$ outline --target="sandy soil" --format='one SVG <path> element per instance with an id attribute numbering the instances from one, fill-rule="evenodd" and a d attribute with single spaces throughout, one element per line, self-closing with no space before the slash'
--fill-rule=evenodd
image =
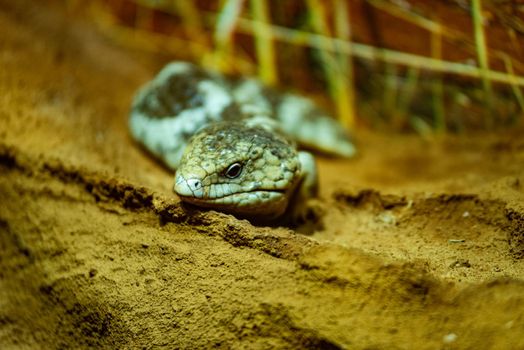
<path id="1" fill-rule="evenodd" d="M 24 1 L 0 1 L 0 251 L 0 345 L 1 349 L 106 348 L 237 348 L 414 349 L 524 349 L 524 140 L 518 131 L 468 137 L 425 140 L 411 136 L 358 134 L 361 155 L 355 160 L 319 159 L 322 197 L 310 204 L 319 217 L 315 232 L 305 235 L 286 228 L 257 227 L 228 215 L 185 208 L 171 192 L 172 175 L 147 156 L 131 140 L 126 129 L 127 110 L 134 90 L 153 75 L 162 62 L 115 46 L 86 25 L 67 20 L 60 12 L 47 11 Z"/>

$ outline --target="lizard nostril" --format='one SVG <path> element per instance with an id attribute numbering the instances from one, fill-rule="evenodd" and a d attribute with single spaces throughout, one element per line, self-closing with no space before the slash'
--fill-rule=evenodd
<path id="1" fill-rule="evenodd" d="M 188 178 L 187 183 L 190 189 L 194 191 L 200 189 L 202 186 L 202 184 L 200 180 L 196 179 L 189 179 Z"/>
<path id="2" fill-rule="evenodd" d="M 174 191 L 179 195 L 187 197 L 194 197 L 201 198 L 203 195 L 203 184 L 201 180 L 197 177 L 186 179 L 182 174 L 178 174 L 175 179 Z"/>

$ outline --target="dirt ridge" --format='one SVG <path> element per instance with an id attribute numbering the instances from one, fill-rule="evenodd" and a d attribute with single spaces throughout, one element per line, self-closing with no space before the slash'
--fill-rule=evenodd
<path id="1" fill-rule="evenodd" d="M 3 105 L 0 114 L 0 348 L 9 348 L 218 348 L 276 348 L 419 349 L 524 348 L 524 292 L 521 251 L 524 153 L 520 133 L 425 140 L 412 136 L 357 133 L 360 157 L 349 161 L 318 157 L 321 195 L 313 206 L 322 222 L 308 237 L 288 228 L 256 226 L 232 216 L 181 205 L 170 189 L 173 176 L 133 144 L 126 126 L 130 100 L 138 87 L 166 62 L 119 46 L 88 24 L 67 16 L 61 2 L 11 1 L 0 0 L 0 46 L 0 99 Z"/>

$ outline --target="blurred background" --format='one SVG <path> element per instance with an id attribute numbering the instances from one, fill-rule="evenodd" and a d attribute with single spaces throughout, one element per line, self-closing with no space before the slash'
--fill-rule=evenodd
<path id="1" fill-rule="evenodd" d="M 475 131 L 499 131 L 522 124 L 524 105 L 522 89 L 524 85 L 524 2 L 507 0 L 467 0 L 433 1 L 409 0 L 297 0 L 289 1 L 267 0 L 49 0 L 66 7 L 69 14 L 82 17 L 96 25 L 102 33 L 119 44 L 136 50 L 156 53 L 162 61 L 188 60 L 228 74 L 256 76 L 269 85 L 307 95 L 331 112 L 347 129 L 364 128 L 416 133 L 426 136 Z"/>

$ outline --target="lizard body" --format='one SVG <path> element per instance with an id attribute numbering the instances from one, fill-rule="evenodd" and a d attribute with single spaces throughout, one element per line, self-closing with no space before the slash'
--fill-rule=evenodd
<path id="1" fill-rule="evenodd" d="M 286 213 L 294 218 L 300 215 L 305 199 L 316 196 L 317 180 L 316 167 L 312 154 L 297 150 L 295 143 L 345 157 L 352 156 L 355 152 L 354 146 L 338 124 L 320 110 L 308 99 L 294 95 L 279 93 L 262 85 L 254 79 L 232 80 L 189 63 L 177 62 L 169 64 L 137 93 L 132 105 L 129 122 L 131 133 L 135 139 L 172 169 L 176 170 L 174 190 L 182 200 L 199 206 L 217 209 L 244 217 L 266 220 L 276 219 Z"/>

